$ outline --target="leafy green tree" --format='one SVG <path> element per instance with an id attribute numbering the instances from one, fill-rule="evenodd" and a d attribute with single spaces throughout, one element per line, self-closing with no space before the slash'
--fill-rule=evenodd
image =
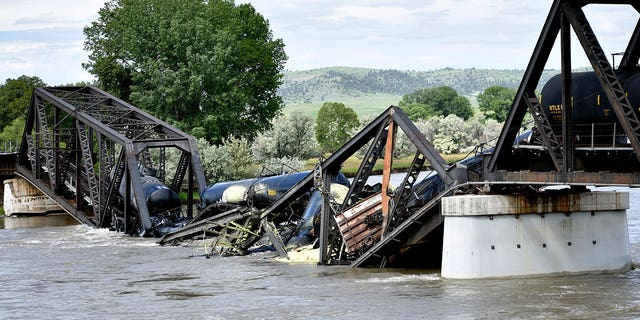
<path id="1" fill-rule="evenodd" d="M 317 155 L 319 148 L 314 135 L 313 120 L 300 111 L 294 111 L 289 114 L 284 114 L 277 117 L 272 120 L 272 128 L 258 135 L 253 143 L 252 150 L 258 161 L 265 161 L 272 158 L 289 158 L 306 159 Z"/>
<path id="2" fill-rule="evenodd" d="M 516 90 L 500 86 L 491 86 L 478 95 L 479 108 L 488 119 L 493 119 L 499 122 L 504 122 L 509 112 L 512 103 L 515 97 Z"/>
<path id="3" fill-rule="evenodd" d="M 31 77 L 23 75 L 16 79 L 7 79 L 4 84 L 0 85 L 0 141 L 7 142 L 14 142 L 19 145 L 24 130 L 24 126 L 26 119 L 26 115 L 32 94 L 34 88 L 47 86 L 39 77 Z"/>
<path id="4" fill-rule="evenodd" d="M 445 117 L 452 114 L 467 120 L 474 114 L 469 100 L 465 97 L 460 95 L 452 88 L 447 86 L 441 86 L 439 87 L 418 89 L 411 93 L 404 95 L 399 103 L 399 105 L 407 114 L 412 120 L 425 119 L 435 116 L 441 116 Z"/>
<path id="5" fill-rule="evenodd" d="M 0 87 L 0 128 L 4 128 L 9 125 L 18 118 L 22 118 L 24 122 L 29 105 L 30 99 L 34 88 L 46 86 L 46 85 L 42 80 L 37 77 L 31 77 L 24 75 L 16 79 L 7 79 Z"/>
<path id="6" fill-rule="evenodd" d="M 274 39 L 267 20 L 249 4 L 236 5 L 230 0 L 109 0 L 100 11 L 98 19 L 84 29 L 86 49 L 89 53 L 89 62 L 82 66 L 96 76 L 100 86 L 188 132 L 194 132 L 215 144 L 232 135 L 251 139 L 258 132 L 268 128 L 271 120 L 283 107 L 282 99 L 276 92 L 281 82 L 284 63 L 287 59 L 282 39 Z"/>
<path id="7" fill-rule="evenodd" d="M 13 120 L 10 124 L 4 127 L 0 133 L 0 142 L 13 142 L 16 146 L 20 144 L 24 130 L 26 119 L 23 117 L 18 117 Z"/>
<path id="8" fill-rule="evenodd" d="M 353 109 L 346 107 L 343 103 L 333 102 L 325 102 L 319 111 L 316 121 L 316 138 L 321 147 L 322 151 L 329 152 L 335 151 L 347 142 L 351 137 L 351 133 L 353 129 L 359 126 L 359 121 L 357 115 Z"/>

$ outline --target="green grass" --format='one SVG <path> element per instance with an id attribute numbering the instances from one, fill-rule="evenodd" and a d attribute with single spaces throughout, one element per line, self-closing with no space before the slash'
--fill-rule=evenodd
<path id="1" fill-rule="evenodd" d="M 359 118 L 371 116 L 377 116 L 391 105 L 397 105 L 402 97 L 395 95 L 378 93 L 380 94 L 365 95 L 358 97 L 338 97 L 328 98 L 326 102 L 339 102 L 344 104 L 355 111 Z M 287 102 L 283 112 L 288 113 L 297 110 L 301 111 L 312 118 L 315 119 L 319 110 L 322 106 L 324 102 L 313 102 L 309 103 L 299 102 Z"/>
<path id="2" fill-rule="evenodd" d="M 402 97 L 400 96 L 379 93 L 358 97 L 345 97 L 332 99 L 328 99 L 327 102 L 339 102 L 354 110 L 360 120 L 368 118 L 372 118 L 377 116 L 391 105 L 397 106 Z M 298 110 L 315 120 L 317 118 L 317 114 L 324 102 L 313 102 L 309 103 L 299 102 L 287 102 L 283 110 L 284 113 L 290 113 Z M 474 110 L 478 109 L 477 96 L 470 96 L 469 99 Z"/>

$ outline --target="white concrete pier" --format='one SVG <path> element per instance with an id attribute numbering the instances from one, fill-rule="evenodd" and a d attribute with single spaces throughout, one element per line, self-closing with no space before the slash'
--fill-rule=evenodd
<path id="1" fill-rule="evenodd" d="M 50 213 L 63 212 L 63 210 L 58 204 L 28 182 L 20 177 L 16 177 L 16 178 L 3 181 L 4 186 L 3 205 L 5 216 L 22 215 L 41 215 Z"/>
<path id="2" fill-rule="evenodd" d="M 442 276 L 448 278 L 470 278 L 503 277 L 560 273 L 572 273 L 628 270 L 631 263 L 626 211 L 629 207 L 629 195 L 625 192 L 590 192 L 570 194 L 548 193 L 530 196 L 518 195 L 467 195 L 442 198 L 442 213 L 444 217 L 444 236 L 443 243 Z"/>

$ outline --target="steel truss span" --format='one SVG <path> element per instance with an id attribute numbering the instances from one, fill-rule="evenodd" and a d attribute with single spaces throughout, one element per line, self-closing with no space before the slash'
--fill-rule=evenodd
<path id="1" fill-rule="evenodd" d="M 17 173 L 29 181 L 58 203 L 70 214 L 82 223 L 96 227 L 107 227 L 131 234 L 152 235 L 172 227 L 172 223 L 192 217 L 195 204 L 193 195 L 205 188 L 205 178 L 194 138 L 112 95 L 95 87 L 52 87 L 48 88 L 37 88 L 33 93 L 18 158 Z M 177 196 L 182 191 L 187 191 L 187 207 L 183 209 Z M 167 166 L 170 158 L 179 159 L 174 167 Z"/>
<path id="2" fill-rule="evenodd" d="M 524 181 L 544 183 L 638 185 L 640 180 L 640 122 L 637 111 L 633 108 L 623 83 L 639 71 L 638 62 L 640 55 L 640 20 L 633 31 L 622 59 L 616 70 L 608 60 L 582 9 L 589 4 L 627 4 L 631 10 L 640 11 L 637 1 L 555 0 L 552 6 L 539 38 L 492 156 L 486 158 L 485 178 L 490 181 Z M 602 137 L 603 133 L 580 129 L 575 119 L 580 118 L 582 110 L 573 99 L 580 83 L 571 83 L 580 80 L 571 71 L 571 31 L 575 34 L 592 66 L 594 77 L 602 92 L 602 98 L 610 102 L 610 113 L 615 115 L 615 119 L 606 123 L 612 122 L 613 130 L 609 129 L 607 142 L 603 145 L 594 145 L 594 137 Z M 560 40 L 562 69 L 560 85 L 561 99 L 553 106 L 561 111 L 556 113 L 556 119 L 550 119 L 549 105 L 544 106 L 536 95 L 535 90 L 558 35 Z M 522 132 L 524 116 L 527 111 L 534 117 L 534 144 L 543 147 L 513 145 L 518 133 Z M 593 119 L 590 128 L 603 125 L 603 117 Z M 561 107 L 572 104 L 571 108 Z M 616 145 L 616 137 L 621 142 Z"/>

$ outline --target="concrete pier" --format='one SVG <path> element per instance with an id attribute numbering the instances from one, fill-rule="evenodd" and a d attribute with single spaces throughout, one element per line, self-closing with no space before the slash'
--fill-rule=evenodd
<path id="1" fill-rule="evenodd" d="M 533 195 L 467 195 L 442 198 L 442 213 L 444 217 L 442 276 L 448 278 L 470 278 L 503 277 L 546 274 L 615 271 L 629 269 L 631 262 L 626 212 L 629 207 L 629 195 L 625 192 L 592 192 L 565 194 L 550 192 Z"/>
<path id="2" fill-rule="evenodd" d="M 21 215 L 41 215 L 59 212 L 63 212 L 63 209 L 59 205 L 28 182 L 22 178 L 16 177 L 16 178 L 3 181 L 4 186 L 3 203 L 4 212 L 6 216 Z"/>

